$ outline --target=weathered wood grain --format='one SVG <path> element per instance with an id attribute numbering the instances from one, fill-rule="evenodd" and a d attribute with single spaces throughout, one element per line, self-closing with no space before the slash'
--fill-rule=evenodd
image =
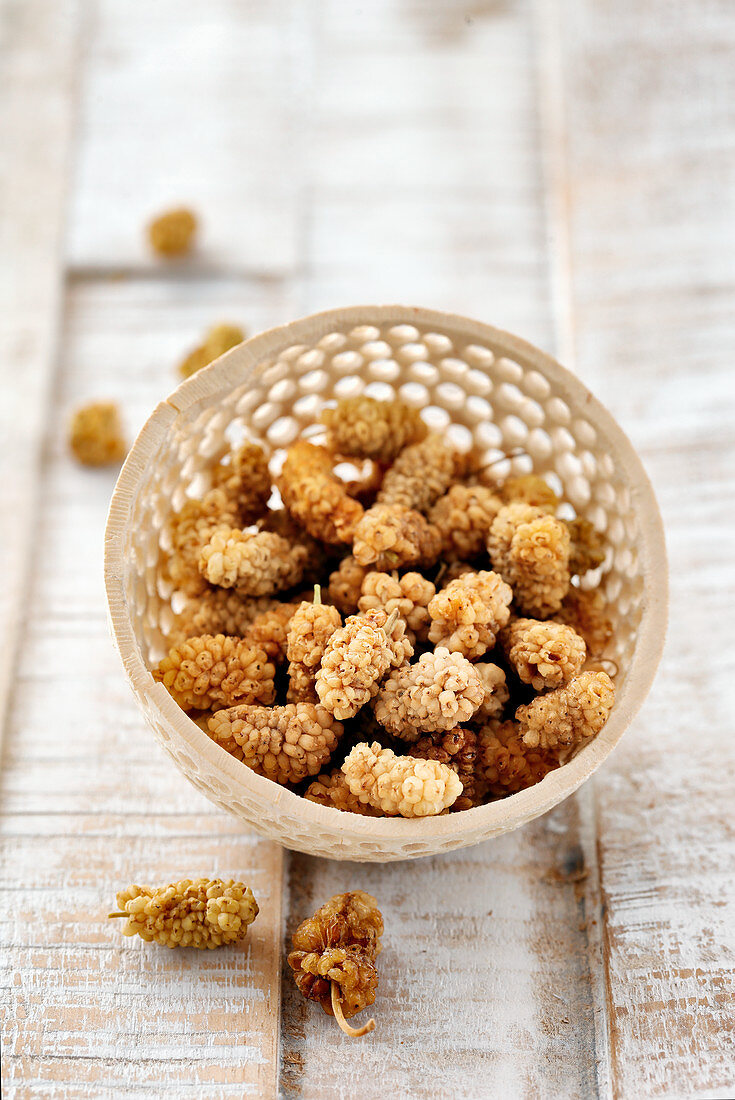
<path id="1" fill-rule="evenodd" d="M 76 104 L 75 83 L 80 14 L 77 2 L 61 6 L 45 0 L 6 0 L 0 7 L 0 47 L 3 53 L 0 81 L 0 249 L 4 261 L 0 281 L 0 322 L 2 397 L 0 404 L 0 480 L 4 518 L 0 550 L 0 575 L 15 582 L 0 585 L 0 741 L 23 612 L 22 584 L 27 576 L 30 527 L 36 503 L 37 474 L 55 352 L 63 272 L 61 256 L 71 143 Z"/>
<path id="2" fill-rule="evenodd" d="M 115 473 L 78 468 L 65 451 L 65 416 L 54 416 L 49 423 L 38 510 L 32 531 L 33 581 L 24 594 L 25 626 L 14 687 L 0 787 L 0 904 L 5 1087 L 12 1096 L 275 1096 L 277 1091 L 282 855 L 278 846 L 248 835 L 189 786 L 154 743 L 127 688 L 108 635 L 100 559 L 105 513 Z M 79 283 L 70 288 L 54 409 L 64 410 L 101 391 L 121 402 L 132 430 L 173 383 L 173 363 L 194 328 L 220 316 L 214 310 L 249 303 L 259 325 L 268 319 L 269 295 L 238 282 L 197 289 L 189 283 L 179 296 L 168 283 Z M 105 921 L 117 890 L 131 881 L 156 883 L 200 875 L 241 878 L 251 884 L 262 911 L 245 946 L 213 952 L 174 952 L 122 938 L 119 927 Z"/>
<path id="3" fill-rule="evenodd" d="M 732 594 L 732 560 L 725 533 L 732 507 L 735 394 L 732 381 L 735 219 L 731 51 L 735 42 L 735 13 L 730 5 L 595 3 L 560 0 L 546 46 L 560 50 L 554 60 L 564 101 L 557 138 L 557 211 L 567 210 L 569 250 L 565 276 L 578 371 L 623 422 L 651 471 L 664 515 L 671 563 L 671 620 L 666 654 L 653 694 L 613 760 L 594 780 L 595 826 L 602 906 L 604 985 L 610 1042 L 610 1091 L 613 1096 L 731 1096 L 735 1082 L 733 1054 L 735 915 L 733 818 L 735 759 L 727 701 L 733 656 L 725 593 Z"/>

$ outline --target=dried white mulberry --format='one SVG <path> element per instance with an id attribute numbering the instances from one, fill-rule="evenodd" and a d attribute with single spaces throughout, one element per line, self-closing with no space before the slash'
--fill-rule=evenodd
<path id="1" fill-rule="evenodd" d="M 455 474 L 457 461 L 457 455 L 446 446 L 438 435 L 429 435 L 423 441 L 407 446 L 401 451 L 393 465 L 386 473 L 378 497 L 378 502 L 420 512 L 426 512 L 436 500 L 446 492 Z"/>
<path id="2" fill-rule="evenodd" d="M 356 561 L 363 566 L 370 566 L 379 571 L 388 571 L 403 566 L 420 565 L 429 566 L 435 562 L 441 549 L 441 536 L 437 528 L 430 524 L 419 512 L 399 506 L 377 503 L 365 512 L 354 532 L 353 554 Z"/>
<path id="3" fill-rule="evenodd" d="M 332 634 L 316 677 L 316 690 L 322 704 L 341 721 L 351 718 L 377 693 L 381 680 L 390 667 L 396 667 L 413 655 L 413 649 L 405 633 L 405 621 L 394 612 L 390 617 L 379 609 L 349 617 L 343 627 Z"/>
<path id="4" fill-rule="evenodd" d="M 227 588 L 235 588 L 239 594 L 247 596 L 269 595 L 297 584 L 302 580 L 308 563 L 309 553 L 307 547 L 299 543 L 292 543 L 271 531 L 244 531 L 233 527 L 223 526 L 215 529 L 200 553 L 199 567 L 202 574 L 210 583 Z"/>
<path id="5" fill-rule="evenodd" d="M 409 638 L 414 645 L 417 637 L 425 641 L 428 635 L 429 620 L 428 605 L 436 591 L 434 584 L 416 572 L 409 572 L 398 578 L 397 573 L 371 572 L 365 576 L 362 585 L 362 593 L 358 605 L 360 611 L 364 612 L 372 609 L 382 608 L 389 616 L 395 609 L 407 623 Z"/>
<path id="6" fill-rule="evenodd" d="M 289 702 L 307 701 L 318 702 L 315 684 L 316 675 L 330 638 L 343 625 L 340 613 L 335 607 L 321 603 L 320 588 L 316 584 L 314 602 L 305 601 L 300 604 L 290 621 L 286 655 L 289 661 Z"/>
<path id="7" fill-rule="evenodd" d="M 147 942 L 155 942 L 171 948 L 178 946 L 210 949 L 242 941 L 258 913 L 258 906 L 250 889 L 241 882 L 202 879 L 186 879 L 161 888 L 133 885 L 118 893 L 116 899 L 121 912 L 111 913 L 110 917 L 128 917 L 122 931 L 125 936 L 138 935 Z"/>
<path id="8" fill-rule="evenodd" d="M 262 648 L 248 644 L 248 640 L 220 635 L 193 637 L 174 647 L 152 672 L 154 680 L 163 684 L 180 707 L 184 710 L 196 709 L 207 710 L 216 706 L 230 706 L 237 702 L 262 703 L 268 704 L 273 701 L 275 668 Z"/>
<path id="9" fill-rule="evenodd" d="M 524 744 L 530 748 L 553 749 L 565 746 L 571 746 L 597 735 L 604 726 L 614 702 L 615 690 L 611 679 L 604 671 L 582 673 L 565 685 L 546 694 L 538 696 L 529 704 L 519 707 L 516 714 Z"/>
<path id="10" fill-rule="evenodd" d="M 524 614 L 541 619 L 547 618 L 559 609 L 570 584 L 569 564 L 570 542 L 569 531 L 566 525 L 541 509 L 521 503 L 513 503 L 501 509 L 492 525 L 487 545 L 493 567 L 512 588 L 515 603 Z"/>
<path id="11" fill-rule="evenodd" d="M 513 620 L 501 635 L 501 641 L 510 661 L 522 682 L 531 684 L 537 692 L 558 687 L 572 679 L 581 669 L 587 653 L 583 639 L 570 627 L 551 621 L 518 618 Z"/>
<path id="12" fill-rule="evenodd" d="M 328 543 L 351 543 L 354 537 L 355 529 L 363 514 L 363 509 L 359 502 L 351 498 L 344 484 L 333 474 L 333 456 L 327 449 L 299 439 L 289 447 L 277 484 L 284 504 L 298 522 L 315 538 Z"/>
<path id="13" fill-rule="evenodd" d="M 446 765 L 435 761 L 396 755 L 391 749 L 384 749 L 376 742 L 371 745 L 360 743 L 352 749 L 342 766 L 350 791 L 361 800 L 388 815 L 399 815 L 405 817 L 419 817 L 435 815 L 450 807 L 462 793 L 462 785 L 455 771 Z"/>
<path id="14" fill-rule="evenodd" d="M 442 537 L 442 558 L 448 562 L 472 560 L 483 554 L 491 525 L 502 505 L 500 497 L 484 486 L 471 486 L 459 484 L 452 486 L 445 495 L 439 498 L 428 513 L 429 521 L 439 529 Z"/>
<path id="15" fill-rule="evenodd" d="M 559 762 L 555 754 L 525 745 L 517 722 L 511 720 L 502 722 L 494 718 L 477 731 L 476 778 L 480 794 L 501 797 L 537 784 L 550 771 L 558 767 Z"/>
<path id="16" fill-rule="evenodd" d="M 209 719 L 208 726 L 210 737 L 253 770 L 282 785 L 299 782 L 309 776 L 316 776 L 328 762 L 343 732 L 343 727 L 323 706 L 301 702 L 272 707 L 242 705 L 219 711 Z"/>
<path id="17" fill-rule="evenodd" d="M 479 657 L 494 646 L 497 632 L 508 623 L 513 592 L 497 572 L 481 571 L 474 573 L 468 573 L 451 582 L 434 596 L 428 608 L 431 619 L 429 638 L 433 643 L 445 646 L 451 651 L 461 653 L 471 659 Z"/>
<path id="18" fill-rule="evenodd" d="M 447 730 L 468 722 L 485 699 L 485 689 L 478 673 L 466 658 L 443 647 L 437 647 L 434 652 L 423 654 L 415 664 L 401 666 L 391 673 L 382 686 L 374 705 L 375 718 L 389 733 L 406 741 L 416 741 L 424 733 Z"/>
<path id="19" fill-rule="evenodd" d="M 341 399 L 333 409 L 325 409 L 320 416 L 328 431 L 330 447 L 339 454 L 371 458 L 383 463 L 390 463 L 402 448 L 425 438 L 428 429 L 417 411 L 398 400 L 389 402 L 379 401 L 365 395 Z"/>

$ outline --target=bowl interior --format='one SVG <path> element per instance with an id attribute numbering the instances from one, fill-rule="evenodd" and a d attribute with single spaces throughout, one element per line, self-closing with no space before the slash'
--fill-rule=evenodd
<path id="1" fill-rule="evenodd" d="M 633 448 L 610 416 L 577 379 L 544 354 L 507 333 L 462 318 L 404 307 L 363 307 L 317 315 L 253 338 L 186 382 L 153 415 L 133 447 L 113 499 L 108 530 L 107 577 L 114 631 L 133 685 L 152 724 L 181 768 L 216 802 L 292 847 L 348 858 L 400 858 L 453 847 L 504 831 L 542 812 L 571 792 L 609 753 L 647 691 L 662 647 L 665 622 L 666 566 L 660 519 L 651 487 Z M 618 666 L 616 708 L 601 735 L 559 771 L 549 775 L 538 787 L 476 810 L 420 822 L 355 819 L 346 833 L 343 813 L 315 806 L 255 775 L 216 746 L 179 710 L 146 671 L 166 652 L 165 640 L 179 603 L 159 568 L 168 550 L 166 527 L 170 512 L 209 487 L 209 470 L 232 445 L 247 436 L 268 448 L 276 472 L 285 447 L 300 435 L 320 440 L 319 415 L 326 403 L 364 392 L 382 400 L 397 397 L 421 410 L 426 422 L 502 477 L 531 471 L 542 473 L 565 501 L 559 515 L 587 517 L 605 536 L 608 550 L 602 567 L 584 578 L 584 587 L 601 587 L 616 631 L 606 653 Z M 275 821 L 263 822 L 263 799 Z"/>

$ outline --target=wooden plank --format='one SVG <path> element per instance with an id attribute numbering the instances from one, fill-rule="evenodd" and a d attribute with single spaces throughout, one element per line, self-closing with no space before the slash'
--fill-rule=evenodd
<path id="1" fill-rule="evenodd" d="M 314 129 L 319 145 L 308 242 L 307 302 L 314 307 L 357 298 L 376 301 L 406 300 L 475 314 L 550 347 L 553 337 L 538 126 L 532 12 L 526 3 L 473 5 L 470 21 L 463 6 L 434 3 L 326 5 L 315 33 L 315 55 L 326 63 L 318 68 Z M 597 919 L 584 892 L 583 831 L 576 799 L 518 833 L 446 857 L 388 866 L 331 863 L 293 854 L 289 859 L 289 914 L 287 934 L 331 894 L 356 887 L 375 893 L 386 920 L 374 1034 L 362 1041 L 347 1041 L 321 1009 L 302 1000 L 286 970 L 283 989 L 282 1088 L 287 1096 L 331 1098 L 359 1095 L 369 1081 L 392 1094 L 416 1097 L 595 1096 L 604 1051 L 597 1050 L 585 921 Z"/>
<path id="2" fill-rule="evenodd" d="M 35 507 L 38 468 L 56 347 L 61 280 L 61 252 L 70 145 L 75 115 L 75 69 L 79 16 L 78 4 L 57 5 L 49 0 L 5 0 L 0 9 L 0 44 L 4 62 L 0 71 L 0 252 L 4 260 L 0 282 L 0 335 L 3 351 L 0 367 L 3 397 L 0 407 L 0 495 L 3 512 L 7 518 L 0 543 L 0 569 L 3 577 L 15 580 L 0 587 L 0 742 L 23 612 L 21 579 L 27 575 L 30 526 Z"/>
<path id="3" fill-rule="evenodd" d="M 668 535 L 672 592 L 669 643 L 652 696 L 611 763 L 595 780 L 595 832 L 599 859 L 604 985 L 595 984 L 598 1015 L 607 1014 L 610 1049 L 610 1093 L 614 1096 L 731 1096 L 735 1083 L 732 1049 L 735 945 L 735 856 L 730 828 L 735 757 L 726 702 L 731 675 L 725 656 L 731 642 L 722 596 L 732 590 L 731 563 L 722 520 L 732 512 L 733 497 L 733 249 L 735 242 L 733 122 L 730 110 L 735 14 L 728 5 L 649 4 L 559 1 L 542 43 L 558 55 L 546 58 L 549 99 L 561 87 L 563 114 L 556 114 L 556 210 L 570 219 L 555 228 L 569 239 L 566 292 L 579 371 L 625 425 L 648 465 L 659 495 Z"/>
<path id="4" fill-rule="evenodd" d="M 143 1097 L 166 1095 L 191 1098 L 277 1095 L 283 850 L 243 831 L 235 820 L 215 809 L 178 774 L 145 727 L 108 636 L 100 555 L 106 508 L 116 473 L 79 468 L 66 453 L 64 415 L 51 423 L 42 471 L 40 507 L 33 529 L 33 580 L 23 591 L 26 614 L 0 787 L 0 943 L 0 979 L 4 1038 L 3 1083 L 9 1097 Z M 272 287 L 234 279 L 196 286 L 194 282 L 78 282 L 70 287 L 55 407 L 65 413 L 79 401 L 103 395 L 119 400 L 132 430 L 175 382 L 174 362 L 205 325 L 224 316 L 261 326 L 280 318 Z M 119 927 L 105 921 L 117 890 L 131 881 L 157 883 L 201 875 L 242 878 L 251 884 L 262 910 L 244 946 L 215 952 L 173 951 L 122 938 Z"/>
<path id="5" fill-rule="evenodd" d="M 201 234 L 196 256 L 173 268 L 182 273 L 242 272 L 278 276 L 295 269 L 301 181 L 294 155 L 301 147 L 297 119 L 301 73 L 290 5 L 274 5 L 267 0 L 190 0 L 184 19 L 177 0 L 133 0 L 123 6 L 113 0 L 100 0 L 90 35 L 82 102 L 82 135 L 69 226 L 69 261 L 74 267 L 90 271 L 115 269 L 159 270 L 162 263 L 150 254 L 143 229 L 150 217 L 171 206 L 190 205 L 201 218 Z"/>

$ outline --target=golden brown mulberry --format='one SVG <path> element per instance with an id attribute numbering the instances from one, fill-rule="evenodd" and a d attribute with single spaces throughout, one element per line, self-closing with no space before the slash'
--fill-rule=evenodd
<path id="1" fill-rule="evenodd" d="M 266 608 L 256 616 L 246 631 L 244 637 L 250 644 L 261 647 L 275 664 L 286 660 L 286 654 L 288 633 L 293 616 L 298 606 L 297 602 L 283 602 L 273 601 L 272 606 Z"/>
<path id="2" fill-rule="evenodd" d="M 520 503 L 513 503 L 502 508 L 492 525 L 487 544 L 493 567 L 513 589 L 514 600 L 523 614 L 544 620 L 558 610 L 569 588 L 570 578 L 568 566 L 570 547 L 569 531 L 564 523 L 540 509 Z"/>
<path id="3" fill-rule="evenodd" d="M 605 540 L 589 520 L 577 518 L 566 523 L 570 533 L 571 545 L 569 564 L 569 570 L 572 575 L 582 575 L 591 570 L 596 569 L 604 562 L 606 554 Z"/>
<path id="4" fill-rule="evenodd" d="M 500 490 L 501 497 L 506 503 L 519 502 L 543 509 L 551 514 L 555 514 L 560 502 L 559 498 L 542 477 L 535 474 L 528 474 L 509 478 L 504 482 Z"/>
<path id="5" fill-rule="evenodd" d="M 199 596 L 207 590 L 208 586 L 198 567 L 201 551 L 217 527 L 238 524 L 237 510 L 234 503 L 223 489 L 213 489 L 208 492 L 202 500 L 188 500 L 179 512 L 173 513 L 169 521 L 171 549 L 168 565 L 169 577 L 176 587 L 192 597 Z"/>
<path id="6" fill-rule="evenodd" d="M 602 654 L 613 635 L 613 625 L 607 613 L 604 596 L 599 589 L 585 590 L 571 585 L 561 607 L 553 616 L 556 621 L 572 626 L 585 641 L 589 654 L 597 657 Z"/>
<path id="7" fill-rule="evenodd" d="M 359 799 L 390 816 L 419 817 L 436 815 L 451 806 L 462 792 L 462 785 L 455 771 L 446 765 L 436 761 L 396 755 L 390 748 L 383 748 L 376 742 L 371 745 L 360 743 L 352 749 L 342 766 L 349 788 Z"/>
<path id="8" fill-rule="evenodd" d="M 117 894 L 116 899 L 121 912 L 111 913 L 110 917 L 128 917 L 122 933 L 126 936 L 138 935 L 147 942 L 155 942 L 171 948 L 178 946 L 211 949 L 241 941 L 260 910 L 251 890 L 241 882 L 201 879 L 185 879 L 161 888 L 133 885 Z"/>
<path id="9" fill-rule="evenodd" d="M 360 565 L 352 555 L 348 555 L 341 562 L 338 568 L 330 574 L 327 595 L 330 602 L 334 604 L 343 615 L 354 614 L 358 609 L 358 604 L 361 594 L 363 580 L 370 570 L 369 566 Z"/>
<path id="10" fill-rule="evenodd" d="M 602 671 L 583 672 L 564 686 L 537 697 L 529 704 L 519 707 L 516 714 L 524 744 L 531 748 L 554 749 L 560 746 L 570 746 L 597 735 L 604 726 L 614 702 L 615 690 L 610 677 Z"/>
<path id="11" fill-rule="evenodd" d="M 203 343 L 192 350 L 179 365 L 179 372 L 183 378 L 187 378 L 222 355 L 227 351 L 241 343 L 246 339 L 246 335 L 242 328 L 236 325 L 225 323 L 221 323 L 210 328 Z"/>
<path id="12" fill-rule="evenodd" d="M 308 800 L 323 806 L 333 807 L 344 812 L 351 812 L 366 816 L 382 816 L 381 811 L 377 810 L 369 805 L 361 803 L 358 797 L 352 794 L 342 770 L 338 768 L 327 774 L 321 774 L 310 784 L 305 793 L 304 797 Z"/>
<path id="13" fill-rule="evenodd" d="M 414 665 L 403 665 L 390 674 L 382 686 L 374 705 L 375 718 L 389 733 L 406 741 L 417 741 L 422 733 L 447 730 L 468 722 L 484 700 L 485 692 L 480 676 L 465 657 L 444 647 L 437 647 L 434 652 L 423 654 Z"/>
<path id="14" fill-rule="evenodd" d="M 462 784 L 462 792 L 450 809 L 454 812 L 469 809 L 478 804 L 475 787 L 476 735 L 473 730 L 458 728 L 424 737 L 410 747 L 409 756 L 436 761 L 446 765 L 455 771 Z"/>
<path id="15" fill-rule="evenodd" d="M 473 716 L 472 723 L 484 723 L 493 718 L 500 717 L 509 699 L 509 692 L 504 671 L 495 664 L 486 662 L 478 662 L 473 665 L 482 681 L 485 692 L 484 700 Z"/>
<path id="16" fill-rule="evenodd" d="M 429 605 L 429 614 L 432 620 L 429 632 L 430 641 L 447 647 L 451 652 L 458 652 L 471 659 L 479 657 L 494 646 L 497 632 L 508 623 L 513 593 L 497 572 L 481 571 L 464 575 L 453 581 L 434 596 Z"/>
<path id="17" fill-rule="evenodd" d="M 527 747 L 522 740 L 518 723 L 511 720 L 503 722 L 494 718 L 477 731 L 476 778 L 479 793 L 501 797 L 537 784 L 548 772 L 560 766 L 555 754 Z"/>
<path id="18" fill-rule="evenodd" d="M 235 527 L 221 526 L 215 530 L 201 551 L 199 565 L 201 573 L 210 583 L 227 588 L 234 588 L 240 594 L 246 596 L 268 595 L 298 584 L 303 577 L 308 561 L 308 549 L 302 544 L 292 543 L 271 531 L 243 531 Z"/>
<path id="19" fill-rule="evenodd" d="M 399 580 L 397 573 L 370 572 L 365 576 L 362 586 L 362 594 L 357 605 L 362 612 L 381 607 L 389 616 L 395 609 L 407 623 L 407 634 L 413 646 L 417 637 L 425 641 L 428 635 L 429 620 L 428 605 L 436 590 L 434 584 L 416 572 L 405 573 Z"/>
<path id="20" fill-rule="evenodd" d="M 344 626 L 330 636 L 321 665 L 316 675 L 316 690 L 322 704 L 341 721 L 351 718 L 378 692 L 380 682 L 389 668 L 398 666 L 413 655 L 413 648 L 405 635 L 406 623 L 395 611 L 390 617 L 380 609 L 348 617 Z"/>
<path id="21" fill-rule="evenodd" d="M 472 560 L 485 553 L 485 546 L 490 527 L 502 505 L 501 499 L 487 487 L 458 484 L 452 486 L 445 495 L 439 498 L 429 512 L 428 520 L 439 529 L 442 537 L 442 558 L 448 562 Z"/>
<path id="22" fill-rule="evenodd" d="M 418 512 L 401 507 L 379 503 L 374 505 L 363 515 L 354 532 L 353 556 L 359 564 L 372 566 L 376 571 L 387 572 L 399 567 L 414 565 L 429 566 L 435 562 L 441 549 L 441 536 L 437 528 L 432 525 Z"/>
<path id="23" fill-rule="evenodd" d="M 327 449 L 299 439 L 289 447 L 277 484 L 284 504 L 298 522 L 315 538 L 328 543 L 351 543 L 354 537 L 355 529 L 363 514 L 362 506 L 348 495 L 345 485 L 333 474 L 333 457 Z"/>
<path id="24" fill-rule="evenodd" d="M 172 209 L 161 214 L 151 221 L 148 226 L 148 236 L 151 247 L 158 254 L 165 257 L 173 257 L 182 255 L 188 252 L 192 247 L 197 229 L 197 219 L 194 213 L 188 208 L 183 207 Z"/>
<path id="25" fill-rule="evenodd" d="M 406 445 L 422 441 L 427 433 L 427 427 L 416 410 L 397 400 L 388 402 L 377 400 L 364 395 L 341 399 L 333 409 L 325 409 L 321 415 L 321 420 L 327 427 L 330 447 L 341 454 L 371 458 L 383 463 L 390 463 Z"/>
<path id="26" fill-rule="evenodd" d="M 233 500 L 241 527 L 245 527 L 264 517 L 268 510 L 268 503 L 272 490 L 271 480 L 267 457 L 262 447 L 254 443 L 246 442 L 232 452 L 230 464 L 221 463 L 213 470 L 213 487 L 222 488 Z"/>
<path id="27" fill-rule="evenodd" d="M 385 475 L 377 500 L 381 503 L 421 512 L 426 512 L 436 500 L 446 492 L 455 474 L 457 459 L 456 453 L 449 449 L 438 435 L 429 435 L 422 441 L 405 447 Z"/>
<path id="28" fill-rule="evenodd" d="M 230 706 L 237 702 L 272 703 L 274 696 L 274 678 L 275 669 L 262 648 L 250 645 L 246 640 L 217 634 L 190 638 L 180 645 L 172 647 L 167 655 L 152 672 L 154 680 L 163 684 L 180 707 L 184 710 L 197 709 L 206 710 L 218 705 Z"/>
<path id="29" fill-rule="evenodd" d="M 501 642 L 510 661 L 522 682 L 532 685 L 538 692 L 558 687 L 572 679 L 581 669 L 587 653 L 583 639 L 570 627 L 551 621 L 546 622 L 525 618 L 516 618 L 501 633 Z"/>
<path id="30" fill-rule="evenodd" d="M 374 1029 L 374 1020 L 370 1020 L 361 1029 L 354 1029 L 345 1023 L 345 1018 L 350 1018 L 374 1003 L 378 980 L 375 962 L 383 930 L 383 921 L 375 898 L 363 891 L 354 891 L 334 896 L 298 927 L 292 938 L 293 949 L 287 959 L 298 988 L 307 999 L 318 1001 L 327 1015 L 334 1015 L 343 1031 L 354 1038 Z"/>
<path id="31" fill-rule="evenodd" d="M 94 402 L 77 409 L 72 418 L 69 431 L 69 446 L 76 459 L 82 464 L 92 466 L 101 466 L 120 463 L 125 457 L 127 449 L 118 408 L 114 402 Z"/>
<path id="32" fill-rule="evenodd" d="M 219 711 L 210 718 L 208 725 L 210 737 L 238 759 L 256 772 L 282 785 L 297 783 L 309 776 L 316 776 L 328 762 L 343 732 L 343 727 L 323 706 L 302 702 L 273 707 L 242 705 Z"/>
<path id="33" fill-rule="evenodd" d="M 281 602 L 271 597 L 244 598 L 231 590 L 216 588 L 208 588 L 199 598 L 190 600 L 176 618 L 170 637 L 172 641 L 182 641 L 189 637 L 205 634 L 222 634 L 235 637 L 243 637 L 256 618 L 265 612 L 282 606 Z"/>
<path id="34" fill-rule="evenodd" d="M 289 661 L 289 679 L 288 702 L 302 701 L 317 702 L 315 678 L 330 638 L 343 625 L 340 613 L 335 607 L 321 603 L 320 587 L 316 584 L 313 602 L 303 601 L 295 611 L 289 625 L 286 654 Z"/>

